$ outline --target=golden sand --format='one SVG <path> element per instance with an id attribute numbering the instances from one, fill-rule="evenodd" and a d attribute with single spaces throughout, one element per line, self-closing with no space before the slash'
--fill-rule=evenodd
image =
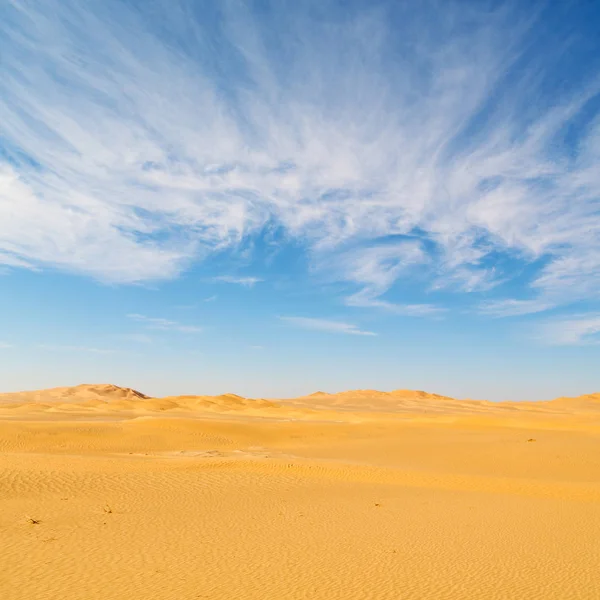
<path id="1" fill-rule="evenodd" d="M 456 400 L 442 396 L 404 390 L 387 393 L 365 390 L 331 395 L 322 393 L 292 400 L 251 400 L 234 395 L 149 398 L 133 390 L 100 385 L 0 395 L 0 599 L 5 600 L 144 600 L 425 599 L 588 600 L 600 598 L 600 395 L 533 403 L 496 403 Z"/>

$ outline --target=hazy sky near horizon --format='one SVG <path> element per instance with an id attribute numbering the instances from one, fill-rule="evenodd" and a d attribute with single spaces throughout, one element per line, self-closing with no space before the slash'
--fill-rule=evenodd
<path id="1" fill-rule="evenodd" d="M 583 1 L 342 1 L 60 0 L 6 0 L 0 8 L 0 388 L 5 391 L 103 381 L 135 387 L 148 394 L 236 392 L 243 395 L 272 397 L 355 388 L 416 388 L 465 398 L 538 399 L 600 390 L 600 3 Z"/>

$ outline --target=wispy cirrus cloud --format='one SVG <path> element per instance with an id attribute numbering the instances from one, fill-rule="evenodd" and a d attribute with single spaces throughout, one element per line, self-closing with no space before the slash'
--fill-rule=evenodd
<path id="1" fill-rule="evenodd" d="M 12 344 L 8 344 L 10 343 L 0 341 L 0 349 L 8 349 L 13 347 Z"/>
<path id="2" fill-rule="evenodd" d="M 443 314 L 447 309 L 431 304 L 417 303 L 419 304 L 404 304 L 386 301 L 371 296 L 362 291 L 346 298 L 346 305 L 355 307 L 379 309 L 396 315 L 412 317 L 424 317 L 439 316 Z"/>
<path id="3" fill-rule="evenodd" d="M 128 314 L 127 317 L 132 320 L 142 324 L 146 327 L 151 329 L 180 332 L 183 333 L 199 333 L 203 331 L 202 327 L 184 324 L 171 320 L 163 318 L 150 317 L 143 315 L 133 313 L 135 314 Z"/>
<path id="4" fill-rule="evenodd" d="M 535 27 L 535 17 L 512 2 L 501 4 L 443 2 L 352 4 L 273 3 L 258 15 L 249 3 L 222 2 L 199 15 L 184 1 L 154 2 L 151 11 L 124 3 L 84 3 L 68 0 L 26 3 L 9 0 L 0 23 L 3 47 L 0 86 L 0 263 L 15 268 L 55 267 L 112 282 L 133 282 L 175 277 L 192 262 L 236 246 L 274 226 L 284 231 L 286 238 L 306 250 L 315 266 L 339 265 L 335 276 L 356 287 L 345 299 L 351 306 L 370 306 L 405 314 L 436 314 L 437 305 L 394 303 L 382 297 L 399 282 L 410 282 L 426 291 L 450 287 L 461 294 L 489 288 L 512 277 L 491 267 L 500 254 L 526 265 L 545 257 L 547 261 L 526 286 L 538 308 L 597 296 L 600 291 L 600 135 L 598 63 L 587 49 L 589 78 L 555 70 L 574 42 L 569 28 L 553 27 L 550 38 Z M 390 236 L 410 236 L 416 249 L 398 259 L 385 245 Z M 523 311 L 527 306 L 509 298 L 504 313 Z"/>
<path id="5" fill-rule="evenodd" d="M 430 304 L 415 304 L 391 302 L 381 298 L 402 275 L 414 276 L 418 270 L 430 261 L 420 241 L 412 239 L 406 239 L 400 242 L 359 248 L 335 257 L 323 265 L 330 275 L 360 287 L 357 291 L 345 297 L 346 306 L 381 309 L 397 314 L 407 316 L 428 316 L 441 313 L 443 309 Z"/>
<path id="6" fill-rule="evenodd" d="M 224 275 L 220 275 L 222 276 L 217 276 L 212 279 L 213 282 L 227 283 L 239 285 L 246 287 L 252 287 L 258 283 L 262 282 L 264 280 L 258 277 L 248 276 L 242 276 Z M 212 298 L 205 301 L 209 301 L 212 299 L 217 297 L 210 297 Z"/>
<path id="7" fill-rule="evenodd" d="M 356 325 L 344 322 L 326 319 L 292 316 L 280 316 L 279 319 L 300 328 L 313 330 L 330 333 L 344 334 L 364 336 L 376 336 L 377 333 L 361 329 Z"/>
<path id="8" fill-rule="evenodd" d="M 543 342 L 553 345 L 595 345 L 600 344 L 600 313 L 589 313 L 559 318 L 538 325 L 536 329 L 536 337 Z"/>
<path id="9" fill-rule="evenodd" d="M 511 299 L 502 299 L 482 303 L 479 307 L 479 312 L 485 315 L 495 317 L 523 316 L 543 312 L 552 308 L 558 304 L 551 302 L 538 299 L 523 300 Z"/>

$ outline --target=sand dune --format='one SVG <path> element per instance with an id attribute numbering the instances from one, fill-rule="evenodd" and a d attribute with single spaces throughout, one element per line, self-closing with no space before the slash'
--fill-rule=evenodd
<path id="1" fill-rule="evenodd" d="M 108 385 L 83 385 L 78 387 L 0 395 L 0 565 L 0 597 L 7 600 L 56 599 L 324 599 L 599 599 L 600 532 L 600 394 L 544 402 L 502 403 L 454 399 L 424 392 L 358 390 L 333 394 L 319 392 L 303 398 L 274 400 L 244 398 L 234 394 L 153 398 L 131 389 Z"/>
<path id="2" fill-rule="evenodd" d="M 104 402 L 119 400 L 133 400 L 148 399 L 149 397 L 137 391 L 130 388 L 125 388 L 109 384 L 101 384 L 95 385 L 83 384 L 72 387 L 60 387 L 51 389 L 0 394 L 0 404 L 4 403 L 57 402 L 78 402 L 90 400 L 100 400 Z"/>
<path id="3" fill-rule="evenodd" d="M 215 396 L 200 396 L 190 395 L 153 398 L 133 389 L 101 384 L 83 385 L 26 392 L 0 394 L 0 417 L 52 416 L 68 415 L 72 418 L 86 418 L 90 416 L 124 419 L 159 413 L 192 417 L 206 417 L 210 415 L 237 415 L 244 418 L 255 417 L 282 420 L 296 419 L 305 420 L 328 420 L 348 422 L 387 419 L 422 419 L 431 416 L 437 423 L 443 418 L 456 420 L 491 419 L 495 422 L 520 427 L 534 417 L 539 427 L 545 422 L 553 427 L 571 427 L 577 424 L 595 426 L 600 423 L 600 394 L 591 394 L 574 398 L 558 398 L 550 401 L 528 402 L 491 402 L 483 400 L 459 400 L 422 391 L 398 390 L 387 392 L 372 390 L 357 390 L 335 393 L 317 392 L 305 397 L 278 400 L 247 398 L 232 393 Z"/>

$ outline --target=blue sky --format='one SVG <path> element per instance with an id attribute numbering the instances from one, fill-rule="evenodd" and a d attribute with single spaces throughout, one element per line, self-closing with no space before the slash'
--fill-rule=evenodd
<path id="1" fill-rule="evenodd" d="M 167 0 L 86 2 L 7 0 L 0 9 L 0 383 L 4 391 L 88 382 L 114 382 L 152 394 L 233 392 L 251 396 L 291 396 L 320 390 L 417 388 L 462 397 L 498 399 L 536 399 L 600 391 L 600 4 L 592 2 L 374 1 L 267 2 Z"/>

